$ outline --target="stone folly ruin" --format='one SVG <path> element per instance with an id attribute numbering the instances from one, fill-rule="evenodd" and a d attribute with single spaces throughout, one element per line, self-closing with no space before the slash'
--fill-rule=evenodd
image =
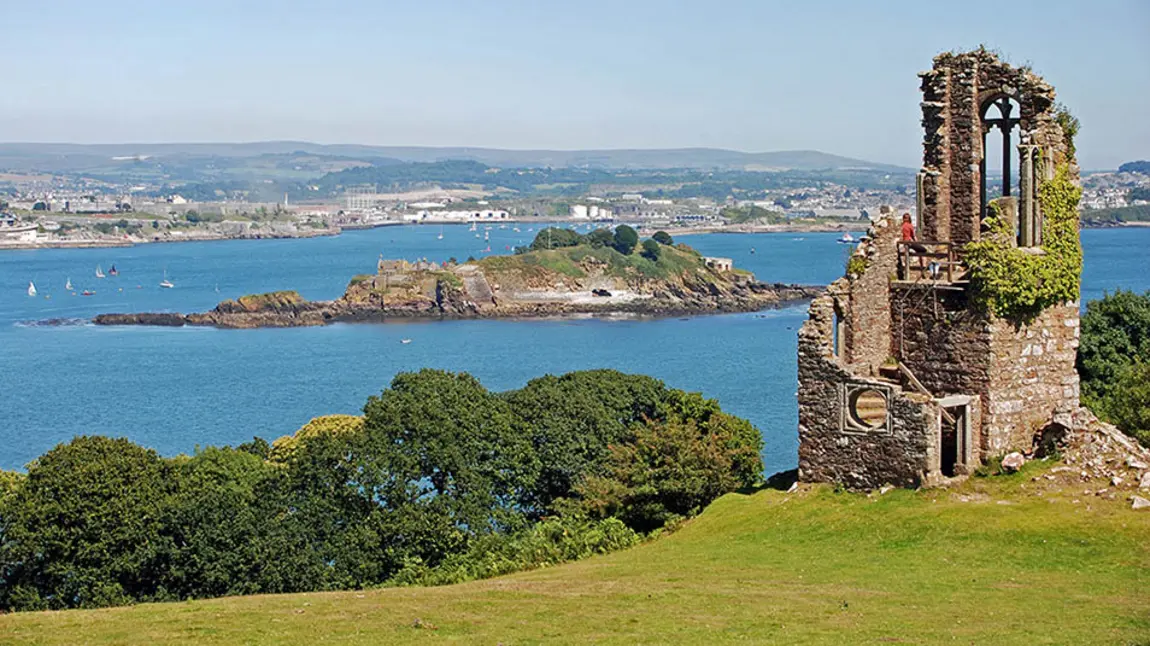
<path id="1" fill-rule="evenodd" d="M 1029 450 L 1039 434 L 1067 421 L 1080 405 L 1075 359 L 1079 336 L 1078 283 L 1081 262 L 1076 211 L 1055 221 L 1054 188 L 1064 186 L 1076 204 L 1078 172 L 1067 117 L 1056 109 L 1054 89 L 1028 69 L 1011 67 L 986 50 L 936 56 L 932 70 L 921 74 L 924 165 L 918 176 L 914 243 L 901 240 L 901 214 L 886 212 L 876 220 L 848 263 L 847 273 L 813 301 L 798 339 L 799 479 L 808 482 L 836 482 L 851 488 L 933 485 L 970 473 L 986 459 L 1016 450 Z M 1037 295 L 1022 314 L 1012 309 L 999 277 L 1005 257 L 1020 267 L 1052 268 L 1064 281 L 1062 291 L 1043 299 L 1054 279 L 1029 280 Z M 988 185 L 986 161 L 991 155 L 1002 155 L 1002 185 Z M 1002 132 L 1002 150 L 987 150 L 986 135 L 995 127 Z"/>

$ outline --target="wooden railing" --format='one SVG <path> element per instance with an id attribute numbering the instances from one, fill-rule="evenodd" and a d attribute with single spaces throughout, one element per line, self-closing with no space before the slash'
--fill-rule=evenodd
<path id="1" fill-rule="evenodd" d="M 965 273 L 965 269 L 957 256 L 956 251 L 950 242 L 931 241 L 898 241 L 897 248 L 899 259 L 899 280 L 915 282 L 927 281 L 952 283 Z"/>

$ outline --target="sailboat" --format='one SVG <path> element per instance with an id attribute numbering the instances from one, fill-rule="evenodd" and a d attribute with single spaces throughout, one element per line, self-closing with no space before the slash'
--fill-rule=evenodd
<path id="1" fill-rule="evenodd" d="M 477 226 L 475 222 L 472 222 L 470 227 L 469 230 L 473 232 L 477 230 Z"/>
<path id="2" fill-rule="evenodd" d="M 28 296 L 37 296 L 37 291 L 33 281 L 30 281 L 27 290 Z"/>
<path id="3" fill-rule="evenodd" d="M 441 229 L 437 237 L 437 239 L 442 240 L 444 239 L 443 228 L 441 224 Z"/>
<path id="4" fill-rule="evenodd" d="M 159 284 L 161 288 L 173 288 L 174 284 L 167 278 L 166 269 L 164 271 L 164 278 Z"/>
<path id="5" fill-rule="evenodd" d="M 108 275 L 113 276 L 118 276 L 119 273 L 117 269 L 114 264 L 110 267 L 108 274 Z"/>
<path id="6" fill-rule="evenodd" d="M 98 264 L 95 272 L 95 276 L 100 279 L 105 278 L 105 275 L 100 266 Z"/>
<path id="7" fill-rule="evenodd" d="M 71 291 L 73 290 L 73 287 L 70 281 L 70 276 L 66 281 L 65 288 L 66 290 Z"/>

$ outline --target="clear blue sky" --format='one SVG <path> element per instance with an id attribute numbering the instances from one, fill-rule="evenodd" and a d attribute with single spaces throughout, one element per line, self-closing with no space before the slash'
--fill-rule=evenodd
<path id="1" fill-rule="evenodd" d="M 60 1 L 0 0 L 0 141 L 131 142 L 297 140 L 337 143 L 535 148 L 720 147 L 751 151 L 810 149 L 918 167 L 921 155 L 917 75 L 939 51 L 989 45 L 1014 63 L 1031 63 L 1083 122 L 1078 153 L 1085 168 L 1108 168 L 1133 158 L 1150 158 L 1150 0 L 931 2 L 730 1 L 652 2 L 643 0 L 326 2 L 234 0 Z"/>

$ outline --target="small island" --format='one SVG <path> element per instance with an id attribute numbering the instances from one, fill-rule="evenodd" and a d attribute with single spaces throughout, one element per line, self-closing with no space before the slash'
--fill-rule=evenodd
<path id="1" fill-rule="evenodd" d="M 759 283 L 750 272 L 734 268 L 730 259 L 705 257 L 685 244 L 677 244 L 663 231 L 640 243 L 635 231 L 624 224 L 612 231 L 603 229 L 583 235 L 568 229 L 544 229 L 529 247 L 518 248 L 514 255 L 440 264 L 426 261 L 379 260 L 375 273 L 354 276 L 342 297 L 331 301 L 308 301 L 294 291 L 281 291 L 224 301 L 211 311 L 191 314 L 167 313 L 100 314 L 93 322 L 102 325 L 191 325 L 237 328 L 314 326 L 340 322 L 381 322 L 398 319 L 516 318 L 577 315 L 625 315 L 672 316 L 704 313 L 754 311 L 810 299 L 819 291 L 813 286 Z"/>

